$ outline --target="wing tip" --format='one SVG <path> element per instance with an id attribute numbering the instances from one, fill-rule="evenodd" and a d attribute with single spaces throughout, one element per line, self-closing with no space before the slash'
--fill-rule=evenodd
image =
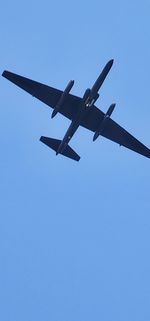
<path id="1" fill-rule="evenodd" d="M 7 75 L 8 71 L 6 70 L 4 70 L 2 74 L 3 77 L 7 77 Z"/>

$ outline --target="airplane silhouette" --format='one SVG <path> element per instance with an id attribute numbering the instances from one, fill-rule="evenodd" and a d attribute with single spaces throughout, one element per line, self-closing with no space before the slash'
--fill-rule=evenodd
<path id="1" fill-rule="evenodd" d="M 113 64 L 113 58 L 105 66 L 91 89 L 87 89 L 82 97 L 80 97 L 70 94 L 70 92 L 74 84 L 73 80 L 70 81 L 64 91 L 59 90 L 41 83 L 34 81 L 8 71 L 3 72 L 2 76 L 6 78 L 49 106 L 53 108 L 51 118 L 55 117 L 58 112 L 72 121 L 63 139 L 62 140 L 41 136 L 40 141 L 47 145 L 55 151 L 56 155 L 61 154 L 77 161 L 80 161 L 80 156 L 69 146 L 69 142 L 80 125 L 94 132 L 93 141 L 94 141 L 101 135 L 113 141 L 146 157 L 150 158 L 150 149 L 144 145 L 113 120 L 110 117 L 115 108 L 115 104 L 111 104 L 106 113 L 103 112 L 94 105 L 99 96 L 99 90 L 103 83 Z"/>

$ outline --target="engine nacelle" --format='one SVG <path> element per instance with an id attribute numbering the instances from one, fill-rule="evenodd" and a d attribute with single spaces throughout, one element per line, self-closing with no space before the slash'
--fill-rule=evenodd
<path id="1" fill-rule="evenodd" d="M 91 90 L 89 87 L 87 90 L 86 88 L 85 94 L 84 92 L 83 99 L 82 97 L 84 103 L 86 103 L 86 101 L 90 98 Z"/>
<path id="2" fill-rule="evenodd" d="M 93 94 L 95 95 L 93 96 L 91 89 L 88 88 L 85 92 L 83 97 L 83 101 L 85 105 L 87 108 L 92 107 L 92 106 L 98 98 L 99 96 L 99 94 L 97 93 Z"/>
<path id="3" fill-rule="evenodd" d="M 72 88 L 74 84 L 74 80 L 70 80 L 67 86 L 64 91 L 63 91 L 61 96 L 54 109 L 51 116 L 52 119 L 55 115 L 56 117 L 56 115 L 61 108 L 61 107 L 65 101 L 67 97 L 67 96 Z"/>

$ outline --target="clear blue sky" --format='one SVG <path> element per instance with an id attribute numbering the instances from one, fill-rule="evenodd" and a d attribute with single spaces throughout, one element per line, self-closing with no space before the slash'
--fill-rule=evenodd
<path id="1" fill-rule="evenodd" d="M 77 163 L 61 156 L 55 157 L 54 153 L 38 141 L 41 135 L 57 138 L 62 138 L 69 124 L 68 120 L 59 115 L 51 121 L 51 109 L 1 77 L 0 82 L 0 143 L 1 147 L 0 174 L 0 321 L 144 321 L 150 321 L 150 160 L 100 137 L 94 144 L 92 140 L 93 134 L 80 127 L 70 144 L 81 156 L 81 161 Z M 150 147 L 150 6 L 149 0 L 79 1 L 31 1 L 6 1 L 1 2 L 0 37 L 1 42 L 0 55 L 1 74 L 6 69 L 63 90 L 70 79 L 75 79 L 74 94 L 83 95 L 85 89 L 92 85 L 104 65 L 109 59 L 114 58 L 114 65 L 101 90 L 101 96 L 96 105 L 105 112 L 112 101 L 117 103 L 113 118 L 144 143 Z"/>

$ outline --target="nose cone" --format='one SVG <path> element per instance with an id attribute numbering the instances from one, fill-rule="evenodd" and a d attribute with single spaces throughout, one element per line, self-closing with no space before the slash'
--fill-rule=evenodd
<path id="1" fill-rule="evenodd" d="M 107 66 L 108 70 L 109 68 L 109 71 L 112 66 L 114 62 L 114 59 L 110 59 L 112 60 L 108 61 Z"/>
<path id="2" fill-rule="evenodd" d="M 112 66 L 114 62 L 114 59 L 111 59 L 109 62 L 110 65 Z"/>

